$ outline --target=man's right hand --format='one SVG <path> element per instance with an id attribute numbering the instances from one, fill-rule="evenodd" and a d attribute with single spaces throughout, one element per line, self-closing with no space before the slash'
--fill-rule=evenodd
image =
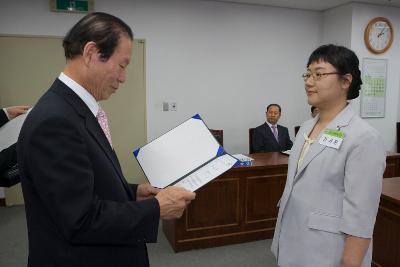
<path id="1" fill-rule="evenodd" d="M 195 193 L 180 187 L 175 187 L 171 186 L 173 187 L 168 187 L 160 191 L 155 197 L 158 200 L 160 208 L 160 219 L 175 219 L 181 217 L 186 207 L 191 201 L 191 200 L 195 199 L 196 194 Z"/>

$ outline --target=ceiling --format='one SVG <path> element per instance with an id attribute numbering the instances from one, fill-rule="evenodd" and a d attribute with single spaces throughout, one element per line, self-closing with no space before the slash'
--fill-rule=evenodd
<path id="1" fill-rule="evenodd" d="M 320 11 L 346 4 L 353 2 L 374 4 L 383 5 L 387 6 L 400 7 L 400 0 L 360 0 L 356 1 L 346 0 L 215 0 L 213 1 L 226 2 L 248 4 L 263 5 L 291 8 Z"/>

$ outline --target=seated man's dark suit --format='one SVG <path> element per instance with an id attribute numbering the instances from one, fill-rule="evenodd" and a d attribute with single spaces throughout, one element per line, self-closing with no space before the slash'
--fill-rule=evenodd
<path id="1" fill-rule="evenodd" d="M 14 144 L 0 151 L 0 174 L 1 174 L 9 169 L 17 163 L 16 144 Z M 0 127 L 2 126 L 9 121 L 3 109 L 0 109 Z"/>
<path id="2" fill-rule="evenodd" d="M 290 139 L 289 134 L 287 128 L 280 125 L 277 125 L 278 134 L 279 138 L 279 144 L 277 141 L 268 124 L 264 123 L 254 129 L 252 138 L 252 142 L 254 153 L 269 152 L 276 152 L 283 151 L 291 149 L 293 143 Z"/>
<path id="3" fill-rule="evenodd" d="M 159 205 L 156 198 L 135 202 L 137 186 L 128 184 L 123 175 L 116 155 L 92 112 L 82 100 L 60 80 L 56 79 L 52 86 L 41 98 L 27 117 L 21 131 L 18 142 L 18 161 L 25 204 L 29 242 L 29 267 L 122 267 L 149 266 L 146 242 L 155 242 L 157 238 L 159 219 Z"/>

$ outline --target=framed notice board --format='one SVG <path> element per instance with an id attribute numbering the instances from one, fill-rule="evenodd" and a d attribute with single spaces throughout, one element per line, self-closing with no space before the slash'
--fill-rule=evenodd
<path id="1" fill-rule="evenodd" d="M 366 118 L 378 118 L 385 117 L 385 107 L 386 91 L 387 69 L 387 59 L 380 59 L 364 58 L 362 66 L 362 79 L 363 81 L 361 93 L 361 117 Z"/>

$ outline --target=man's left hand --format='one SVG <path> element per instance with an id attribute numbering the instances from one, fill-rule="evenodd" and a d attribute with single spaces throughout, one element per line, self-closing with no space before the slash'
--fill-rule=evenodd
<path id="1" fill-rule="evenodd" d="M 155 196 L 160 190 L 160 189 L 155 188 L 148 183 L 146 183 L 138 185 L 136 195 L 136 200 L 139 201 L 143 200 L 148 199 Z"/>

